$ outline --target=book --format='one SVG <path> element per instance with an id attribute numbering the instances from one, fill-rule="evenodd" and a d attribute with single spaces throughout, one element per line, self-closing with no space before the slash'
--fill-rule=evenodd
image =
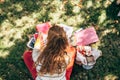
<path id="1" fill-rule="evenodd" d="M 95 42 L 99 41 L 98 35 L 97 35 L 95 30 L 94 27 L 90 27 L 79 31 L 75 33 L 74 34 L 76 38 L 76 45 L 80 45 L 83 46 L 88 45 Z"/>
<path id="2" fill-rule="evenodd" d="M 63 24 L 57 24 L 61 27 L 63 27 L 64 31 L 65 31 L 68 38 L 69 39 L 72 35 L 73 31 L 73 27 Z"/>
<path id="3" fill-rule="evenodd" d="M 45 33 L 47 36 L 48 31 L 51 26 L 52 25 L 48 22 L 47 22 L 45 23 L 44 23 L 36 25 L 36 28 L 37 32 L 41 32 L 45 37 Z M 70 38 L 73 32 L 73 27 L 63 24 L 57 24 L 61 27 L 63 27 L 64 31 L 65 31 L 68 38 Z"/>
<path id="4" fill-rule="evenodd" d="M 38 36 L 38 33 L 37 33 L 33 34 L 33 35 L 28 42 L 27 45 L 28 48 L 33 49 L 34 47 L 34 45 Z"/>
<path id="5" fill-rule="evenodd" d="M 31 37 L 27 44 L 27 47 L 31 49 L 35 48 L 34 47 L 35 39 L 34 37 Z"/>
<path id="6" fill-rule="evenodd" d="M 39 32 L 44 33 L 42 34 L 47 34 L 49 29 L 51 26 L 52 25 L 48 22 L 40 24 L 38 24 L 36 26 L 36 31 Z"/>
<path id="7" fill-rule="evenodd" d="M 47 37 L 42 34 L 43 33 L 39 33 L 37 38 L 34 44 L 34 49 L 41 49 L 45 46 L 46 42 L 45 43 L 46 39 L 45 37 Z M 44 40 L 44 38 L 45 38 L 45 39 Z"/>

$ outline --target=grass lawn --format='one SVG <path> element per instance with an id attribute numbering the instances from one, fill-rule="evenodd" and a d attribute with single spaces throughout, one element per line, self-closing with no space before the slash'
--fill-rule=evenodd
<path id="1" fill-rule="evenodd" d="M 4 2 L 0 2 L 0 80 L 32 80 L 32 78 L 22 59 L 23 52 L 27 49 L 26 44 L 28 40 L 28 35 L 31 34 L 35 33 L 35 25 L 48 21 L 52 23 L 61 23 L 72 26 L 76 29 L 79 28 L 86 28 L 89 26 L 94 26 L 96 30 L 100 40 L 100 42 L 94 46 L 102 50 L 103 55 L 97 61 L 93 69 L 89 70 L 86 70 L 76 64 L 74 66 L 73 71 L 71 76 L 71 80 L 120 80 L 120 19 L 117 15 L 120 10 L 120 4 L 118 5 L 116 4 L 116 0 L 83 0 L 82 2 L 79 0 L 0 0 Z"/>

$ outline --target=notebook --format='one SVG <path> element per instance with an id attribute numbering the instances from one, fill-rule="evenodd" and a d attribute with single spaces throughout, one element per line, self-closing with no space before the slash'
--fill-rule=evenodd
<path id="1" fill-rule="evenodd" d="M 98 35 L 97 35 L 95 30 L 94 27 L 90 27 L 79 31 L 75 33 L 74 34 L 76 38 L 76 45 L 82 45 L 82 46 L 91 44 L 92 43 L 99 41 Z"/>

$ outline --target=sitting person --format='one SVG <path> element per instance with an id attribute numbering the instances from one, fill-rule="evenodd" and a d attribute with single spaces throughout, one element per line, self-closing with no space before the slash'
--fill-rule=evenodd
<path id="1" fill-rule="evenodd" d="M 70 80 L 70 76 L 72 71 L 72 69 L 74 62 L 76 50 L 72 47 L 69 44 L 66 36 L 66 32 L 63 29 L 63 28 L 56 25 L 52 25 L 54 26 L 50 28 L 48 32 L 47 41 L 43 49 L 43 45 L 41 49 L 40 47 L 40 50 L 33 49 L 33 51 L 28 51 L 23 54 L 24 61 L 32 75 L 33 79 L 38 80 Z"/>

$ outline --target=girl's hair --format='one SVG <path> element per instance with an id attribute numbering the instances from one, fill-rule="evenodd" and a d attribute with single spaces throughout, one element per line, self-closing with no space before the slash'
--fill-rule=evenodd
<path id="1" fill-rule="evenodd" d="M 58 74 L 62 73 L 65 69 L 67 65 L 66 61 L 65 60 L 66 51 L 64 50 L 66 49 L 68 45 L 68 41 L 66 35 L 66 33 L 63 29 L 63 28 L 56 25 L 52 25 L 54 26 L 50 28 L 48 32 L 47 43 L 45 47 L 40 55 L 37 60 L 36 65 L 39 65 L 39 63 L 43 64 L 41 66 L 41 68 L 39 72 L 40 74 L 44 74 L 48 73 L 51 74 L 58 73 Z"/>

